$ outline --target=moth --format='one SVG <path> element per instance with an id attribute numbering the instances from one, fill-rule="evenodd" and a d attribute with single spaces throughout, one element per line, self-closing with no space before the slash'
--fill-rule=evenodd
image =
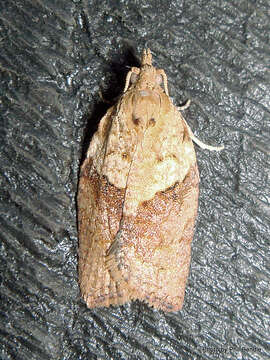
<path id="1" fill-rule="evenodd" d="M 176 311 L 182 308 L 190 263 L 191 247 L 198 205 L 199 183 L 199 175 L 193 141 L 201 146 L 210 150 L 219 150 L 223 149 L 206 145 L 196 139 L 177 107 L 173 105 L 168 92 L 167 78 L 165 72 L 152 66 L 152 56 L 149 49 L 143 52 L 140 68 L 133 67 L 127 75 L 124 91 L 116 104 L 110 108 L 100 122 L 98 128 L 92 139 L 80 172 L 77 202 L 78 206 L 79 253 L 79 283 L 82 296 L 89 308 L 104 307 L 123 304 L 138 299 L 147 303 L 157 309 L 168 311 Z"/>

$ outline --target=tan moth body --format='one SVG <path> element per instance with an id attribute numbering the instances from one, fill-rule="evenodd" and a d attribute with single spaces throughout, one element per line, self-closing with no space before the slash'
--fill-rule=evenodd
<path id="1" fill-rule="evenodd" d="M 195 153 L 192 140 L 197 141 L 179 111 L 172 103 L 168 95 L 166 75 L 163 70 L 158 70 L 152 66 L 150 49 L 143 52 L 141 69 L 133 68 L 127 76 L 125 90 L 118 102 L 107 111 L 91 141 L 80 175 L 78 197 L 79 243 L 79 280 L 82 295 L 89 308 L 121 304 L 137 299 L 144 301 L 158 309 L 173 311 L 181 309 L 184 298 L 185 286 L 189 271 L 190 251 L 198 205 L 198 188 L 199 180 Z M 164 89 L 160 86 L 163 82 Z"/>

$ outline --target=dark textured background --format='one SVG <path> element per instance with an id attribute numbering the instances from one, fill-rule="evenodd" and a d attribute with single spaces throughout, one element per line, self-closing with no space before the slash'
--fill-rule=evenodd
<path id="1" fill-rule="evenodd" d="M 269 108 L 270 102 L 269 61 L 270 7 L 269 0 L 254 0 L 126 1 L 9 0 L 0 2 L 0 27 L 1 123 L 0 194 L 1 198 L 0 217 L 1 256 L 0 359 L 218 359 L 270 359 L 269 217 L 270 213 L 269 161 Z M 108 106 L 103 104 L 99 95 L 100 89 L 105 98 L 112 99 L 121 92 L 128 66 L 138 65 L 141 51 L 146 46 L 152 49 L 155 64 L 167 72 L 169 83 L 169 90 L 175 104 L 182 104 L 189 97 L 193 104 L 183 114 L 199 139 L 213 145 L 225 144 L 226 149 L 219 154 L 196 147 L 201 178 L 199 214 L 193 243 L 191 268 L 183 311 L 171 314 L 156 311 L 139 302 L 116 308 L 88 310 L 78 294 L 77 270 L 76 196 L 79 166 L 92 133 Z"/>

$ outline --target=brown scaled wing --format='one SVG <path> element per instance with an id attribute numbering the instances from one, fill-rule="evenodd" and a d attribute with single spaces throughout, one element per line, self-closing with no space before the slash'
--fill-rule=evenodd
<path id="1" fill-rule="evenodd" d="M 91 158 L 87 158 L 83 164 L 80 175 L 78 199 L 79 241 L 79 282 L 82 295 L 89 308 L 123 304 L 129 301 L 137 299 L 144 301 L 158 309 L 169 311 L 176 311 L 182 308 L 186 283 L 189 271 L 191 246 L 198 203 L 198 172 L 196 162 L 190 167 L 184 179 L 166 190 L 157 192 L 153 198 L 140 204 L 136 216 L 123 215 L 125 189 L 120 189 L 109 183 L 107 178 L 98 174 Z M 113 119 L 110 110 L 102 120 L 100 127 L 108 129 Z M 183 136 L 183 142 L 191 142 L 188 136 Z M 110 250 L 117 237 L 117 244 L 112 251 Z"/>
<path id="2" fill-rule="evenodd" d="M 191 246 L 198 203 L 198 172 L 195 153 L 188 128 L 184 120 L 169 98 L 166 76 L 163 70 L 156 69 L 152 66 L 150 50 L 144 50 L 141 69 L 132 68 L 127 76 L 124 93 L 116 105 L 110 108 L 99 124 L 98 131 L 94 134 L 81 170 L 78 197 L 79 244 L 79 281 L 82 295 L 89 308 L 121 304 L 136 299 L 144 301 L 158 309 L 173 311 L 181 310 L 189 270 Z M 160 85 L 163 80 L 163 89 Z"/>

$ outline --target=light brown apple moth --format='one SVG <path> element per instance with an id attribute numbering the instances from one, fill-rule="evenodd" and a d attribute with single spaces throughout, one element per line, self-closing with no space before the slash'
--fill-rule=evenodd
<path id="1" fill-rule="evenodd" d="M 124 92 L 117 103 L 107 111 L 91 141 L 86 158 L 81 168 L 78 195 L 79 257 L 79 282 L 82 295 L 89 308 L 118 305 L 137 299 L 144 301 L 155 308 L 167 311 L 176 311 L 182 308 L 186 283 L 189 271 L 191 247 L 198 204 L 199 176 L 192 139 L 201 146 L 210 150 L 219 150 L 223 149 L 205 145 L 196 139 L 181 114 L 169 98 L 166 73 L 152 66 L 152 57 L 149 49 L 143 52 L 141 68 L 132 68 L 127 76 Z"/>

